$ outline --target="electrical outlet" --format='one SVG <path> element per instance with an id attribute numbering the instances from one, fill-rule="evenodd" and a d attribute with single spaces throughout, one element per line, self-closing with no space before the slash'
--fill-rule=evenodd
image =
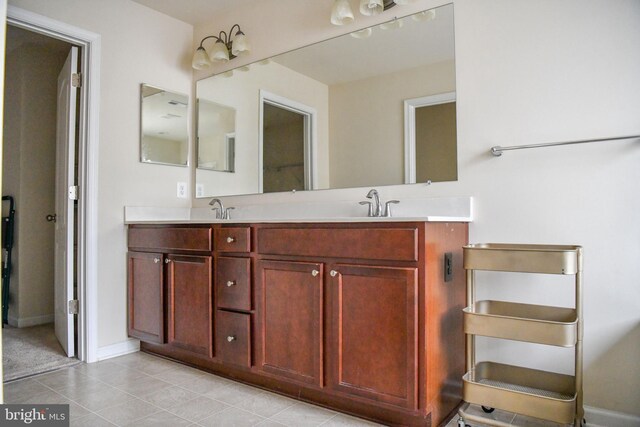
<path id="1" fill-rule="evenodd" d="M 187 184 L 184 182 L 178 182 L 177 185 L 177 197 L 180 198 L 187 198 Z"/>
<path id="2" fill-rule="evenodd" d="M 204 197 L 204 185 L 200 183 L 201 184 L 196 184 L 196 196 L 197 198 L 202 197 Z"/>

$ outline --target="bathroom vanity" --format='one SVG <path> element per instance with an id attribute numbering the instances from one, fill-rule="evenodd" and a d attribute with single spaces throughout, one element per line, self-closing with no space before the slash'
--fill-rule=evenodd
<path id="1" fill-rule="evenodd" d="M 364 219 L 360 221 L 338 222 L 273 222 L 189 221 L 169 223 L 134 223 L 128 225 L 128 290 L 129 336 L 141 339 L 141 350 L 180 361 L 198 368 L 299 399 L 387 424 L 439 426 L 461 403 L 461 383 L 465 365 L 462 309 L 465 305 L 464 272 L 462 266 L 462 246 L 468 243 L 468 223 Z"/>

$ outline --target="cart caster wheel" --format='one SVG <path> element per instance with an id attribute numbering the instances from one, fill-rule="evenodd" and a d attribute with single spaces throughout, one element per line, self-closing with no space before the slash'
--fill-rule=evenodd
<path id="1" fill-rule="evenodd" d="M 483 411 L 486 413 L 490 413 L 494 412 L 495 408 L 490 407 L 482 406 Z"/>
<path id="2" fill-rule="evenodd" d="M 458 427 L 471 427 L 470 425 L 466 424 L 465 423 L 463 419 L 461 417 L 458 421 Z"/>

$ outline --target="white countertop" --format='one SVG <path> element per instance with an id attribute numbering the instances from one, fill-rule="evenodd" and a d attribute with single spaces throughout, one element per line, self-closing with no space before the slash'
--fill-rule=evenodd
<path id="1" fill-rule="evenodd" d="M 472 222 L 472 197 L 433 197 L 435 198 L 401 199 L 399 204 L 392 206 L 393 217 L 366 217 L 366 208 L 353 201 L 289 203 L 239 206 L 231 211 L 231 220 L 216 220 L 210 208 L 179 208 L 126 206 L 124 212 L 124 224 L 200 224 L 223 223 L 329 223 L 376 222 Z"/>

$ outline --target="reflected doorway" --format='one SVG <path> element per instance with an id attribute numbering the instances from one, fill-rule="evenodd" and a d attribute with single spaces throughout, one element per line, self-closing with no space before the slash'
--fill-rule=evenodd
<path id="1" fill-rule="evenodd" d="M 307 190 L 314 189 L 315 180 L 314 175 L 315 169 L 313 159 L 315 110 L 291 100 L 261 91 L 260 136 L 261 148 L 260 152 L 261 192 L 265 193 L 274 192 Z"/>

